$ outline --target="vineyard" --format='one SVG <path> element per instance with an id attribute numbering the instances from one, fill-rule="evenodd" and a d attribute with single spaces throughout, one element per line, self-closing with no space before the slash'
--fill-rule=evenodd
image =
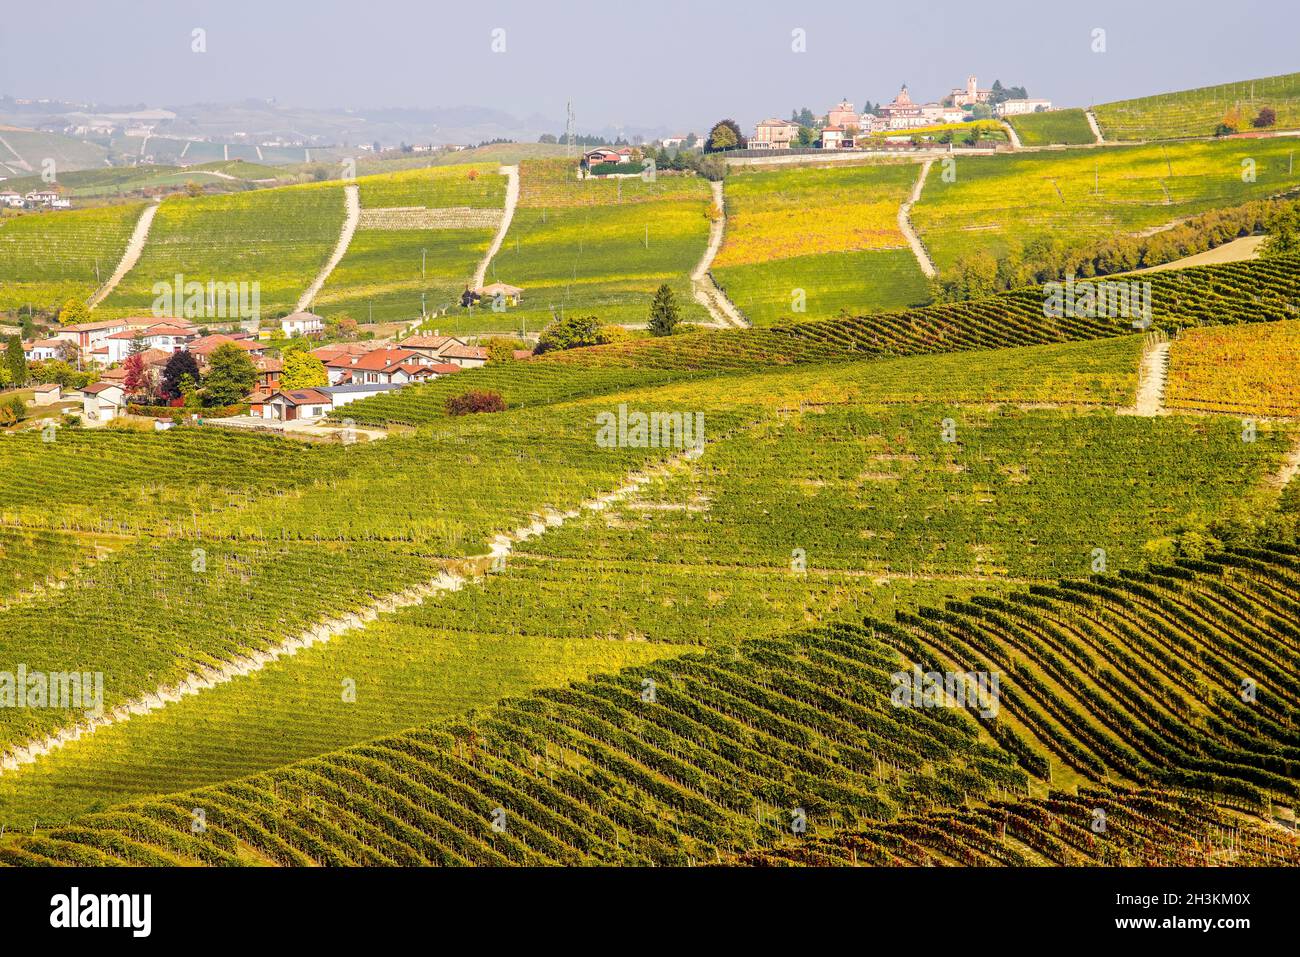
<path id="1" fill-rule="evenodd" d="M 468 207 L 501 208 L 505 199 L 505 177 L 498 174 L 498 165 L 489 163 L 469 164 L 415 169 L 379 175 L 361 176 L 357 180 L 363 208 L 423 207 L 427 208 Z"/>
<path id="2" fill-rule="evenodd" d="M 338 239 L 345 215 L 343 188 L 336 183 L 192 198 L 170 197 L 161 204 L 139 262 L 97 309 L 96 316 L 149 314 L 157 295 L 153 286 L 161 282 L 172 286 L 178 273 L 186 282 L 259 283 L 261 315 L 292 311 L 298 298 L 330 256 Z"/>
<path id="3" fill-rule="evenodd" d="M 1131 319 L 1078 316 L 1044 318 L 1044 293 L 1033 288 L 981 300 L 932 306 L 908 311 L 739 331 L 707 331 L 551 353 L 533 359 L 461 372 L 457 376 L 348 405 L 348 417 L 362 425 L 428 424 L 444 417 L 446 396 L 481 386 L 498 391 L 515 405 L 611 392 L 621 380 L 631 385 L 734 372 L 753 372 L 785 366 L 973 350 L 988 350 L 1103 338 L 1134 333 Z M 1204 324 L 1265 322 L 1293 318 L 1300 307 L 1300 270 L 1293 259 L 1279 258 L 1149 274 L 1153 324 L 1171 330 Z"/>
<path id="4" fill-rule="evenodd" d="M 1073 241 L 1102 238 L 1152 229 L 1213 208 L 1237 205 L 1300 187 L 1300 171 L 1293 164 L 1294 144 L 1283 138 L 1197 142 L 1032 153 L 956 159 L 951 182 L 933 170 L 921 199 L 912 210 L 912 220 L 941 272 L 962 256 L 982 249 L 998 257 L 1035 241 L 1070 236 Z"/>
<path id="5" fill-rule="evenodd" d="M 777 322 L 834 317 L 842 312 L 854 313 L 922 304 L 930 298 L 927 283 L 898 226 L 897 215 L 918 174 L 914 163 L 839 168 L 750 172 L 731 176 L 726 183 L 727 224 L 724 243 L 711 268 L 714 278 L 754 326 L 769 326 Z"/>
<path id="6" fill-rule="evenodd" d="M 29 306 L 36 309 L 57 309 L 69 296 L 87 300 L 102 282 L 111 276 L 126 249 L 127 243 L 143 209 L 143 204 L 134 204 L 45 214 L 39 213 L 0 219 L 0 311 L 15 312 Z"/>
<path id="7" fill-rule="evenodd" d="M 1294 707 L 1265 676 L 1250 703 L 1238 697 L 1239 673 L 1269 675 L 1296 659 L 1300 563 L 1293 548 L 1229 551 L 1129 575 L 1065 581 L 994 599 L 956 603 L 947 610 L 900 615 L 898 624 L 841 624 L 722 645 L 507 699 L 489 708 L 214 787 L 127 804 L 0 845 L 6 863 L 399 864 L 681 864 L 723 862 L 783 864 L 1043 864 L 1296 863 L 1295 839 L 1205 803 L 1205 796 L 1245 812 L 1295 797 Z M 909 663 L 928 666 L 946 659 L 1002 671 L 1001 713 L 990 719 L 958 707 L 913 708 L 890 705 L 891 675 Z M 1098 783 L 1115 772 L 1149 790 L 1131 791 L 1093 784 L 1032 797 L 1068 765 Z M 205 828 L 191 829 L 194 807 L 203 809 Z"/>
<path id="8" fill-rule="evenodd" d="M 1022 144 L 1027 147 L 1054 145 L 1083 145 L 1093 143 L 1095 138 L 1082 109 L 1063 109 L 1021 115 L 1009 117 L 1007 121 L 1015 130 Z"/>
<path id="9" fill-rule="evenodd" d="M 1166 403 L 1169 407 L 1235 414 L 1300 417 L 1300 319 L 1258 325 L 1192 329 L 1184 332 L 1171 344 Z"/>
<path id="10" fill-rule="evenodd" d="M 875 827 L 741 855 L 734 863 L 750 866 L 1118 866 L 1122 867 L 1251 866 L 1300 866 L 1300 844 L 1294 837 L 1231 814 L 1203 799 L 1172 791 L 1093 787 L 1080 789 L 1078 794 L 1051 792 L 1046 798 L 1020 802 L 996 801 L 975 810 L 939 811 L 884 823 Z"/>
<path id="11" fill-rule="evenodd" d="M 1277 113 L 1277 129 L 1300 129 L 1300 72 L 1277 76 L 1187 90 L 1104 104 L 1093 109 L 1106 140 L 1172 139 L 1181 137 L 1210 136 L 1231 111 L 1238 111 L 1246 128 L 1262 107 L 1270 107 Z"/>

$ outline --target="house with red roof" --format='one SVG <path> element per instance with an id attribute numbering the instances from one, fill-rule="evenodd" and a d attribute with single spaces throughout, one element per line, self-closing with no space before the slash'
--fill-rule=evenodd
<path id="1" fill-rule="evenodd" d="M 263 411 L 263 417 L 278 421 L 300 421 L 317 419 L 329 414 L 333 406 L 332 398 L 327 394 L 316 389 L 296 389 L 294 390 L 277 390 L 258 403 Z"/>
<path id="2" fill-rule="evenodd" d="M 111 381 L 99 381 L 80 390 L 82 398 L 82 415 L 84 424 L 91 426 L 103 425 L 113 420 L 126 408 L 126 394 L 122 385 Z"/>

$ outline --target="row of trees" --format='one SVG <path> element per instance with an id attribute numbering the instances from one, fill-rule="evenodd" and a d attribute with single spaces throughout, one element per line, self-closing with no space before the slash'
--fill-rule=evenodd
<path id="1" fill-rule="evenodd" d="M 935 301 L 948 302 L 985 297 L 1002 291 L 1059 280 L 1068 275 L 1084 278 L 1114 274 L 1167 263 L 1211 249 L 1239 237 L 1265 232 L 1269 236 L 1262 250 L 1263 255 L 1288 255 L 1300 252 L 1300 200 L 1269 199 L 1249 202 L 1236 207 L 1209 211 L 1171 228 L 1143 237 L 1124 235 L 1072 245 L 1057 235 L 1037 238 L 999 258 L 982 249 L 963 256 L 933 284 L 932 294 Z"/>

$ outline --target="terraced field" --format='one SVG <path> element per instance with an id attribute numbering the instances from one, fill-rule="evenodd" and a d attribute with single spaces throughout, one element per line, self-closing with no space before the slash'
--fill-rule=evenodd
<path id="1" fill-rule="evenodd" d="M 1023 146 L 1072 145 L 1081 145 L 1093 143 L 1095 138 L 1083 110 L 1077 108 L 1041 112 L 1009 117 L 1007 121 L 1015 130 Z"/>
<path id="2" fill-rule="evenodd" d="M 172 283 L 178 273 L 188 282 L 259 283 L 261 313 L 268 318 L 279 312 L 291 312 L 298 298 L 328 259 L 337 242 L 345 214 L 343 189 L 339 184 L 328 183 L 196 198 L 169 197 L 161 204 L 140 260 L 95 312 L 106 317 L 149 313 L 156 297 L 154 283 Z"/>
<path id="3" fill-rule="evenodd" d="M 1300 417 L 1300 319 L 1239 327 L 1218 327 L 1187 330 L 1171 344 L 1169 373 L 1165 402 L 1168 407 L 1245 415 Z"/>
<path id="4" fill-rule="evenodd" d="M 911 191 L 919 170 L 913 163 L 817 169 L 788 169 L 737 173 L 725 182 L 727 225 L 724 243 L 711 268 L 716 281 L 755 326 L 924 304 L 929 298 L 928 285 L 898 226 L 898 210 Z"/>
<path id="5" fill-rule="evenodd" d="M 14 313 L 24 308 L 55 310 L 68 298 L 88 299 L 102 282 L 111 276 L 126 249 L 127 243 L 144 207 L 140 202 L 103 208 L 40 213 L 0 218 L 0 312 Z"/>
<path id="6" fill-rule="evenodd" d="M 595 315 L 606 324 L 645 324 L 654 290 L 665 281 L 674 289 L 684 319 L 707 321 L 707 312 L 692 299 L 689 276 L 707 247 L 711 198 L 707 182 L 697 177 L 660 173 L 653 184 L 637 179 L 577 181 L 572 161 L 525 161 L 520 168 L 520 202 L 502 248 L 493 261 L 486 280 L 505 282 L 525 289 L 523 305 L 506 310 L 510 328 L 537 332 L 555 315 Z"/>
<path id="7" fill-rule="evenodd" d="M 1213 208 L 1230 206 L 1300 188 L 1300 171 L 1290 161 L 1295 145 L 1285 139 L 1231 140 L 958 158 L 951 183 L 932 170 L 921 199 L 912 210 L 912 220 L 941 272 L 963 255 L 983 249 L 998 257 L 1021 248 L 1036 239 L 1070 237 L 1072 242 L 1152 229 Z"/>
<path id="8" fill-rule="evenodd" d="M 1196 136 L 1209 136 L 1230 111 L 1238 110 L 1246 128 L 1262 107 L 1271 107 L 1277 114 L 1276 129 L 1300 129 L 1300 72 L 1218 85 L 1102 104 L 1093 109 L 1106 140 L 1169 139 Z"/>

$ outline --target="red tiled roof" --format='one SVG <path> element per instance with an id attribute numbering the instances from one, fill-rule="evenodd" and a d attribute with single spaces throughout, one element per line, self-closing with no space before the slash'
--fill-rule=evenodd
<path id="1" fill-rule="evenodd" d="M 439 375 L 452 373 L 461 371 L 461 367 L 451 363 L 437 363 L 426 367 L 432 372 Z"/>
<path id="2" fill-rule="evenodd" d="M 421 357 L 418 353 L 405 349 L 381 349 L 367 354 L 350 364 L 350 368 L 366 371 L 384 371 L 407 360 Z"/>
<path id="3" fill-rule="evenodd" d="M 105 382 L 101 381 L 83 388 L 81 391 L 86 394 L 97 394 L 111 388 L 121 389 L 122 386 L 114 382 Z"/>
<path id="4" fill-rule="evenodd" d="M 488 359 L 488 354 L 485 348 L 470 346 L 452 346 L 443 351 L 442 357 Z"/>
<path id="5" fill-rule="evenodd" d="M 329 396 L 314 389 L 299 389 L 286 391 L 281 390 L 268 397 L 281 396 L 291 405 L 318 404 L 332 404 L 332 400 Z"/>

